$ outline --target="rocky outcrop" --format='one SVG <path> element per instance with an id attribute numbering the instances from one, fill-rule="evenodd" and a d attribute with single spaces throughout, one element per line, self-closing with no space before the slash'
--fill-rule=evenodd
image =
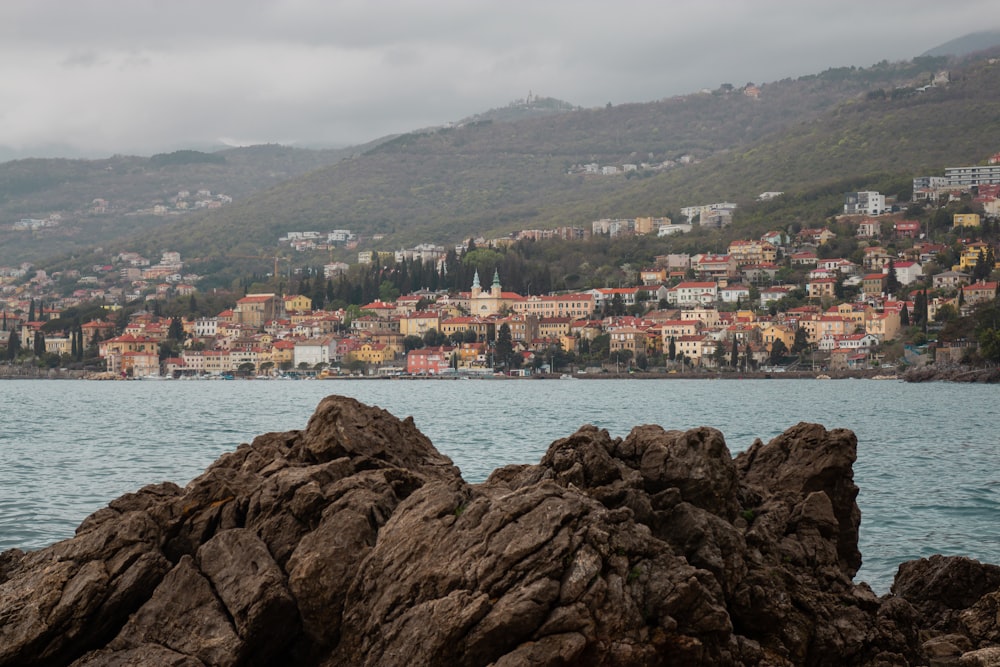
<path id="1" fill-rule="evenodd" d="M 993 367 L 976 367 L 954 364 L 930 364 L 924 366 L 916 367 L 909 369 L 902 375 L 902 379 L 908 382 L 920 382 L 941 381 L 965 383 L 1000 383 L 1000 369 Z"/>
<path id="2" fill-rule="evenodd" d="M 85 520 L 73 538 L 36 552 L 0 553 L 0 665 L 500 665 L 994 665 L 1000 652 L 1000 569 L 966 559 L 937 557 L 902 565 L 892 592 L 883 598 L 851 580 L 862 562 L 857 543 L 860 520 L 852 468 L 857 446 L 853 433 L 800 423 L 766 445 L 759 441 L 734 459 L 717 429 L 672 430 L 640 425 L 622 440 L 589 425 L 552 444 L 540 464 L 503 467 L 482 484 L 469 485 L 412 423 L 347 398 L 325 398 L 304 431 L 266 434 L 224 456 L 183 489 L 165 482 L 122 497 Z"/>

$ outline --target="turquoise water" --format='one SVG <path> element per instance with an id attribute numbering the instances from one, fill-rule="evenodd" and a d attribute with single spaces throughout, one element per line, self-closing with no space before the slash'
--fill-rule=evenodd
<path id="1" fill-rule="evenodd" d="M 1000 421 L 992 407 L 1000 396 L 1000 387 L 854 380 L 824 381 L 785 380 L 369 381 L 98 382 L 92 381 L 0 381 L 0 548 L 38 548 L 69 536 L 84 517 L 120 495 L 166 479 L 184 485 L 223 453 L 263 432 L 303 428 L 319 401 L 328 394 L 345 394 L 386 409 L 400 417 L 413 416 L 418 427 L 461 468 L 467 481 L 478 482 L 501 464 L 538 462 L 550 443 L 589 422 L 624 437 L 634 425 L 652 423 L 679 430 L 708 424 L 722 431 L 732 452 L 744 451 L 758 437 L 766 441 L 802 420 L 855 430 L 860 444 L 855 473 L 862 513 L 861 546 L 864 564 L 856 579 L 867 581 L 879 592 L 887 591 L 899 562 L 936 553 L 960 554 L 1000 564 L 1000 451 L 997 436 Z"/>

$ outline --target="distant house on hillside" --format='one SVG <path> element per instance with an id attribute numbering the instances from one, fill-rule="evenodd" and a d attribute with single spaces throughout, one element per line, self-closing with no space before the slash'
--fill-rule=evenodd
<path id="1" fill-rule="evenodd" d="M 886 210 L 885 199 L 884 195 L 874 191 L 861 191 L 845 193 L 844 215 L 868 215 L 875 216 L 883 214 Z"/>

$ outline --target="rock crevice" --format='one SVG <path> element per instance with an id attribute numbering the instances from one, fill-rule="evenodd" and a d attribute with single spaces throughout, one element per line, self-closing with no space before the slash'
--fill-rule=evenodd
<path id="1" fill-rule="evenodd" d="M 804 423 L 733 458 L 719 431 L 705 427 L 682 432 L 640 425 L 622 439 L 589 425 L 552 444 L 539 464 L 502 467 L 481 484 L 471 485 L 412 423 L 342 396 L 322 400 L 305 430 L 264 435 L 222 457 L 183 489 L 167 482 L 118 498 L 83 522 L 74 537 L 36 552 L 0 553 L 0 665 L 400 665 L 427 664 L 479 665 L 987 665 L 1000 653 L 1000 568 L 961 558 L 935 557 L 903 564 L 890 594 L 880 597 L 852 579 L 860 567 L 858 489 L 852 477 L 857 445 L 853 432 Z"/>

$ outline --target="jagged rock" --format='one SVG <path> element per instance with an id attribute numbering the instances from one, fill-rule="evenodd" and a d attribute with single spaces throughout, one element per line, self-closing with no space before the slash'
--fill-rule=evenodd
<path id="1" fill-rule="evenodd" d="M 165 482 L 116 499 L 82 523 L 75 537 L 34 553 L 0 553 L 0 665 L 327 665 L 810 665 L 994 664 L 1000 602 L 1000 569 L 955 559 L 919 561 L 902 567 L 892 594 L 878 599 L 866 585 L 851 581 L 861 562 L 856 542 L 860 521 L 852 470 L 857 444 L 851 432 L 802 423 L 733 459 L 720 432 L 705 427 L 684 432 L 640 425 L 622 440 L 590 425 L 552 444 L 540 463 L 500 468 L 483 484 L 469 485 L 412 423 L 344 397 L 324 399 L 304 431 L 266 434 L 222 457 L 183 489 Z"/>
<path id="2" fill-rule="evenodd" d="M 988 594 L 996 592 L 1000 585 L 1000 567 L 981 563 L 969 558 L 934 555 L 929 558 L 906 562 L 900 565 L 892 587 L 891 592 L 913 605 L 924 619 L 927 627 L 937 632 L 952 632 L 962 629 L 960 618 L 965 611 L 975 605 Z"/>

